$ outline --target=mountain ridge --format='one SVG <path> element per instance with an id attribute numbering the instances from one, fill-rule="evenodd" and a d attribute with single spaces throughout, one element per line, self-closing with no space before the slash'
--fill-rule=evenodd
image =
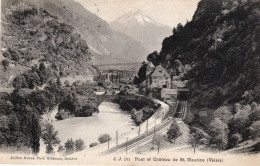
<path id="1" fill-rule="evenodd" d="M 173 31 L 173 35 L 165 38 L 162 45 L 162 49 L 159 56 L 156 56 L 157 60 L 162 63 L 164 67 L 171 71 L 175 63 L 175 60 L 179 60 L 184 65 L 192 66 L 191 70 L 182 78 L 189 80 L 188 87 L 190 88 L 193 107 L 200 108 L 205 107 L 216 108 L 222 105 L 232 104 L 239 102 L 246 104 L 250 104 L 254 101 L 260 103 L 260 60 L 259 53 L 260 49 L 259 45 L 260 37 L 260 1 L 248 0 L 247 1 L 239 0 L 231 1 L 233 0 L 201 0 L 195 13 L 192 20 L 184 26 L 180 24 Z"/>
<path id="2" fill-rule="evenodd" d="M 143 61 L 148 52 L 140 43 L 127 36 L 112 30 L 107 22 L 97 16 L 86 9 L 79 3 L 72 0 L 47 0 L 43 1 L 35 0 L 25 0 L 40 7 L 44 9 L 53 15 L 58 17 L 60 21 L 68 24 L 74 27 L 77 33 L 79 33 L 84 40 L 91 46 L 92 52 L 94 55 L 94 61 L 96 64 L 105 62 L 103 60 L 113 62 L 116 58 L 120 63 L 124 60 L 127 62 L 139 61 Z M 103 57 L 108 57 L 104 60 Z"/>

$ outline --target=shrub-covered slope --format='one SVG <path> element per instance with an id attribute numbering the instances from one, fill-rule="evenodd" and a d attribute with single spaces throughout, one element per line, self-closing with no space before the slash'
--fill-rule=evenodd
<path id="1" fill-rule="evenodd" d="M 171 69 L 176 59 L 180 60 L 182 64 L 192 66 L 192 68 L 185 76 L 189 81 L 188 85 L 191 91 L 193 106 L 200 107 L 216 107 L 226 103 L 234 103 L 240 101 L 244 101 L 247 103 L 254 101 L 260 102 L 260 53 L 259 42 L 260 34 L 260 2 L 257 0 L 203 0 L 199 2 L 198 7 L 193 17 L 192 21 L 188 22 L 184 27 L 180 25 L 174 30 L 174 34 L 163 41 L 162 50 L 160 53 L 159 59 L 167 68 Z"/>
<path id="2" fill-rule="evenodd" d="M 82 5 L 72 0 L 25 0 L 40 7 L 44 9 L 53 15 L 58 17 L 61 22 L 68 24 L 74 27 L 76 32 L 79 33 L 82 37 L 88 44 L 92 53 L 96 55 L 94 59 L 96 64 L 100 64 L 124 62 L 139 62 L 145 59 L 145 56 L 148 52 L 140 43 L 133 39 L 127 36 L 115 31 L 111 29 L 108 23 L 94 14 L 85 9 Z"/>
<path id="3" fill-rule="evenodd" d="M 8 74 L 12 69 L 19 70 L 21 65 L 25 66 L 30 68 L 41 63 L 45 64 L 45 67 L 51 70 L 54 75 L 59 76 L 65 76 L 71 74 L 81 74 L 85 73 L 87 69 L 91 68 L 93 70 L 91 63 L 92 56 L 90 52 L 87 43 L 81 39 L 80 35 L 76 33 L 73 27 L 58 21 L 57 17 L 51 15 L 46 11 L 35 6 L 19 1 L 11 1 L 2 1 L 2 34 L 1 38 L 2 44 L 2 53 L 4 61 L 2 63 L 2 77 L 10 77 L 4 80 L 8 80 L 12 77 L 22 73 L 12 73 L 15 75 Z"/>

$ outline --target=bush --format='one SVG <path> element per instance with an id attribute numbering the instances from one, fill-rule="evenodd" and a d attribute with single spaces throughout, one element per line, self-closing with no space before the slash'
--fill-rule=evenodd
<path id="1" fill-rule="evenodd" d="M 180 136 L 182 135 L 182 134 L 178 125 L 176 121 L 174 121 L 171 125 L 169 130 L 167 132 L 167 136 L 169 141 L 172 142 L 172 140 L 174 140 L 174 144 L 175 144 L 175 140 Z"/>
<path id="2" fill-rule="evenodd" d="M 110 135 L 108 134 L 103 134 L 99 136 L 98 140 L 100 144 L 102 144 L 106 142 L 107 142 L 112 139 Z"/>
<path id="3" fill-rule="evenodd" d="M 236 145 L 242 141 L 242 136 L 238 133 L 234 134 L 229 138 L 229 146 L 232 148 L 236 146 Z"/>
<path id="4" fill-rule="evenodd" d="M 142 117 L 143 119 L 143 114 L 142 110 L 138 111 L 135 109 L 134 108 L 131 112 L 132 116 L 132 119 L 134 119 L 135 123 L 138 125 L 143 122 Z"/>
<path id="5" fill-rule="evenodd" d="M 183 123 L 189 124 L 193 121 L 194 117 L 194 115 L 189 111 L 187 111 L 187 113 L 183 120 L 185 122 Z"/>
<path id="6" fill-rule="evenodd" d="M 75 148 L 76 152 L 79 151 L 81 151 L 85 149 L 85 145 L 83 140 L 81 139 L 79 139 L 75 141 Z"/>
<path id="7" fill-rule="evenodd" d="M 2 60 L 2 64 L 5 70 L 7 70 L 7 68 L 9 65 L 9 61 L 7 60 Z"/>
<path id="8" fill-rule="evenodd" d="M 228 123 L 228 122 L 230 119 L 232 115 L 232 113 L 229 107 L 225 106 L 221 106 L 223 107 L 220 107 L 216 110 L 214 112 L 214 118 L 218 118 L 223 121 L 223 122 Z"/>
<path id="9" fill-rule="evenodd" d="M 90 148 L 91 148 L 98 145 L 98 143 L 96 142 L 94 142 L 90 144 L 89 147 Z"/>
<path id="10" fill-rule="evenodd" d="M 249 129 L 251 136 L 253 139 L 258 138 L 260 137 L 260 121 L 257 121 L 255 122 L 251 125 Z"/>
<path id="11" fill-rule="evenodd" d="M 65 151 L 65 148 L 61 145 L 59 145 L 58 150 L 57 152 L 61 153 Z"/>
<path id="12" fill-rule="evenodd" d="M 70 85 L 68 79 L 67 81 L 66 79 L 64 83 L 65 87 L 69 87 Z"/>
<path id="13" fill-rule="evenodd" d="M 71 138 L 69 141 L 69 138 L 65 144 L 66 154 L 68 155 L 74 153 L 75 149 L 74 146 L 75 144 L 73 140 Z"/>
<path id="14" fill-rule="evenodd" d="M 250 126 L 250 122 L 249 118 L 250 110 L 249 106 L 243 106 L 242 108 L 238 109 L 237 108 L 237 113 L 231 117 L 228 123 L 229 131 L 230 129 L 231 134 L 239 133 L 244 138 L 248 138 L 249 136 L 249 132 L 248 127 Z"/>
<path id="15" fill-rule="evenodd" d="M 251 114 L 250 112 L 249 118 L 251 122 L 258 121 L 260 120 L 260 105 L 258 106 L 257 106 L 253 108 Z"/>

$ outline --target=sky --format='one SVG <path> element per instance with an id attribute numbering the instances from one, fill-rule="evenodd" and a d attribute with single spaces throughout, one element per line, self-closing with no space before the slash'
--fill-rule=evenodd
<path id="1" fill-rule="evenodd" d="M 81 3 L 86 9 L 95 14 L 101 18 L 109 23 L 115 20 L 126 13 L 132 11 L 141 10 L 145 14 L 146 14 L 152 18 L 156 21 L 164 25 L 166 25 L 172 28 L 176 26 L 179 23 L 185 24 L 186 22 L 191 20 L 194 13 L 197 7 L 197 5 L 200 0 L 74 0 L 77 2 Z"/>

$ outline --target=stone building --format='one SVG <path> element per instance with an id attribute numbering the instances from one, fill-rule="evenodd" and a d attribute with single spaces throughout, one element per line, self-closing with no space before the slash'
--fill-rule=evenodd
<path id="1" fill-rule="evenodd" d="M 154 68 L 151 70 L 150 71 L 146 77 L 146 87 L 147 89 L 158 88 L 171 88 L 171 77 L 167 71 L 160 65 L 159 65 L 155 68 Z"/>

